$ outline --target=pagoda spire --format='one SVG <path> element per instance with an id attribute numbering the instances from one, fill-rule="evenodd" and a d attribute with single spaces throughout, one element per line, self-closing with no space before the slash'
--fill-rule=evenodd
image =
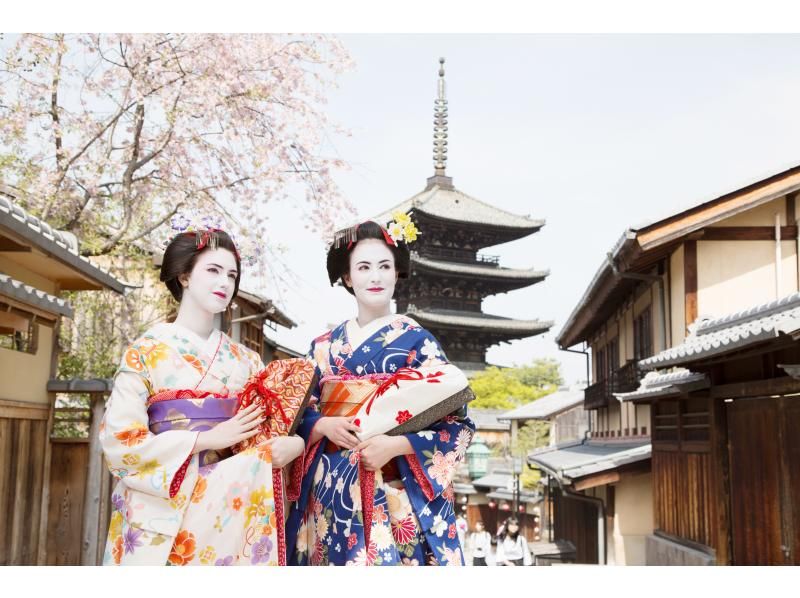
<path id="1" fill-rule="evenodd" d="M 434 139 L 433 144 L 434 152 L 433 156 L 434 162 L 434 176 L 429 178 L 427 182 L 427 189 L 437 185 L 443 188 L 453 189 L 452 178 L 445 175 L 447 158 L 448 132 L 447 120 L 448 112 L 447 107 L 445 75 L 444 66 L 445 60 L 443 56 L 439 61 L 440 65 L 437 86 L 437 96 L 434 103 Z"/>

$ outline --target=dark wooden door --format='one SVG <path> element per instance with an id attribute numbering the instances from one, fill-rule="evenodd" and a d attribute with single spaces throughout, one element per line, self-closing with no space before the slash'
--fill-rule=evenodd
<path id="1" fill-rule="evenodd" d="M 771 565 L 796 563 L 800 544 L 798 536 L 798 504 L 800 440 L 796 437 L 800 421 L 800 399 L 747 399 L 737 400 L 727 405 L 731 494 L 731 519 L 733 556 L 732 563 L 738 565 Z"/>
<path id="2" fill-rule="evenodd" d="M 598 516 L 597 507 L 589 503 L 571 498 L 557 491 L 553 493 L 554 525 L 554 536 L 556 541 L 565 540 L 572 542 L 576 549 L 576 563 L 583 564 L 599 564 L 598 543 Z"/>
<path id="3" fill-rule="evenodd" d="M 784 490 L 785 501 L 788 506 L 785 510 L 785 522 L 786 534 L 791 542 L 792 552 L 789 562 L 795 565 L 800 565 L 800 397 L 782 398 L 782 418 L 783 428 L 782 432 L 784 451 L 784 475 L 788 482 Z"/>

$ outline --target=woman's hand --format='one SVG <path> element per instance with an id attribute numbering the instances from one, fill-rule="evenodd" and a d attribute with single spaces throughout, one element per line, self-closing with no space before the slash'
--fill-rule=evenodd
<path id="1" fill-rule="evenodd" d="M 227 448 L 254 436 L 259 432 L 258 426 L 266 419 L 263 415 L 258 405 L 254 403 L 239 412 L 231 418 L 219 424 L 212 429 L 198 434 L 193 453 L 197 453 L 208 449 L 218 450 Z"/>
<path id="2" fill-rule="evenodd" d="M 343 448 L 350 449 L 355 448 L 359 441 L 355 434 L 362 431 L 354 422 L 356 416 L 348 417 L 332 416 L 330 417 L 323 417 L 315 424 L 315 431 L 324 436 L 337 445 Z"/>
<path id="3" fill-rule="evenodd" d="M 358 444 L 354 449 L 360 452 L 360 460 L 368 471 L 378 471 L 393 458 L 401 455 L 413 452 L 409 441 L 403 436 L 396 436 L 378 435 Z"/>
<path id="4" fill-rule="evenodd" d="M 272 438 L 263 443 L 271 446 L 272 462 L 273 468 L 278 469 L 285 467 L 304 452 L 305 444 L 304 440 L 296 435 L 292 436 L 284 436 Z"/>

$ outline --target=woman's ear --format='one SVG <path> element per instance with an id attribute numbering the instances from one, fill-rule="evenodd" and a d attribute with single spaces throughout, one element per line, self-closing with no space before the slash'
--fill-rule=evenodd
<path id="1" fill-rule="evenodd" d="M 346 287 L 351 288 L 352 288 L 352 284 L 351 279 L 349 273 L 344 273 L 341 278 L 342 282 Z"/>
<path id="2" fill-rule="evenodd" d="M 178 276 L 178 280 L 181 285 L 184 289 L 188 287 L 188 274 L 184 273 Z"/>

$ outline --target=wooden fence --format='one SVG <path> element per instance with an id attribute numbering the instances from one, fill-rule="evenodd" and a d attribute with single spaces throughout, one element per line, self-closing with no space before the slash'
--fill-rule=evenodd
<path id="1" fill-rule="evenodd" d="M 90 403 L 85 410 L 73 408 L 60 410 L 55 407 L 55 394 L 50 405 L 38 405 L 0 400 L 0 565 L 95 565 L 101 563 L 110 512 L 111 477 L 104 465 L 98 435 L 99 425 L 102 419 L 105 397 L 110 389 L 108 381 L 51 381 L 47 388 L 49 392 L 88 393 Z M 53 437 L 54 425 L 64 421 L 86 421 L 86 430 L 82 437 Z"/>

